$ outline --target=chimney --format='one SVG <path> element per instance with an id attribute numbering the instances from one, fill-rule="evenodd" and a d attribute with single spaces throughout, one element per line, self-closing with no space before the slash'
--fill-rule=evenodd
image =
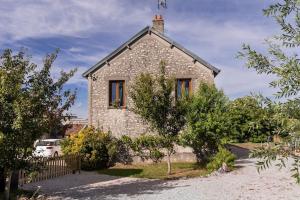
<path id="1" fill-rule="evenodd" d="M 162 16 L 163 15 L 155 15 L 153 21 L 153 26 L 152 28 L 159 32 L 163 34 L 164 32 L 164 20 Z"/>

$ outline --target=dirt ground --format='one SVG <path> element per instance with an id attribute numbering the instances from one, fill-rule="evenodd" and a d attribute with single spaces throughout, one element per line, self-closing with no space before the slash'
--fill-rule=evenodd
<path id="1" fill-rule="evenodd" d="M 50 199 L 65 199 L 69 200 L 74 199 L 127 199 L 157 199 L 188 200 L 192 199 L 211 200 L 235 200 L 239 199 L 244 200 L 269 200 L 296 200 L 300 199 L 300 185 L 296 184 L 288 169 L 283 169 L 280 171 L 274 166 L 258 175 L 255 165 L 255 160 L 251 159 L 241 159 L 237 161 L 237 170 L 227 174 L 212 175 L 208 177 L 197 178 L 182 180 L 168 181 L 131 178 L 124 178 L 102 175 L 95 172 L 83 172 L 80 174 L 70 175 L 50 180 L 24 186 L 24 189 L 28 189 L 32 190 L 41 185 L 41 193 L 45 194 Z"/>

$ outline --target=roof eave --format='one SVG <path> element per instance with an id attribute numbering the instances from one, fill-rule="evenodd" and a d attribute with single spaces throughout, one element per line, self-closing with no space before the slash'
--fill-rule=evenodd
<path id="1" fill-rule="evenodd" d="M 121 52 L 123 52 L 125 48 L 134 42 L 146 33 L 148 33 L 150 29 L 150 26 L 147 26 L 139 32 L 126 42 L 123 44 L 118 48 L 112 52 L 112 53 L 105 57 L 88 70 L 81 75 L 86 78 L 88 77 L 90 73 L 92 73 L 107 62 L 108 62 L 114 58 L 117 55 Z"/>
<path id="2" fill-rule="evenodd" d="M 160 37 L 168 42 L 182 51 L 186 54 L 190 56 L 197 61 L 202 64 L 206 67 L 212 70 L 214 74 L 214 78 L 215 77 L 219 74 L 221 70 L 215 67 L 203 59 L 193 53 L 187 49 L 182 46 L 163 34 L 160 33 L 155 30 L 151 29 L 151 31 Z"/>

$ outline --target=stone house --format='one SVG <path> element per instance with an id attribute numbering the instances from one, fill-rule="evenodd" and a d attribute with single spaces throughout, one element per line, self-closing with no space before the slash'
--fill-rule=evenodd
<path id="1" fill-rule="evenodd" d="M 220 70 L 210 64 L 172 40 L 164 34 L 164 21 L 162 15 L 156 15 L 153 20 L 153 27 L 147 26 L 110 54 L 85 72 L 83 76 L 88 79 L 88 101 L 89 105 L 88 120 L 88 124 L 100 128 L 106 131 L 110 130 L 116 137 L 125 134 L 134 136 L 149 131 L 147 125 L 143 123 L 141 119 L 130 110 L 132 102 L 128 94 L 131 85 L 137 76 L 143 72 L 148 72 L 156 75 L 159 71 L 159 64 L 162 60 L 167 63 L 166 70 L 167 74 L 177 79 L 176 84 L 175 92 L 177 96 L 189 93 L 195 90 L 201 81 L 213 83 Z"/>

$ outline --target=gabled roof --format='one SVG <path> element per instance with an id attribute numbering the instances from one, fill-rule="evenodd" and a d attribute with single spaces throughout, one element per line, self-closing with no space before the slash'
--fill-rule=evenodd
<path id="1" fill-rule="evenodd" d="M 149 26 L 147 26 L 131 38 L 110 54 L 97 63 L 92 67 L 90 69 L 83 73 L 83 77 L 87 78 L 89 74 L 94 72 L 112 60 L 118 55 L 124 51 L 134 43 L 145 35 L 150 33 L 152 34 L 153 33 L 169 43 L 173 46 L 179 49 L 185 53 L 186 54 L 190 56 L 196 61 L 197 61 L 213 71 L 214 72 L 214 76 L 217 76 L 220 71 L 221 70 L 217 68 L 207 62 L 201 58 L 174 41 L 168 37 L 155 30 Z"/>

